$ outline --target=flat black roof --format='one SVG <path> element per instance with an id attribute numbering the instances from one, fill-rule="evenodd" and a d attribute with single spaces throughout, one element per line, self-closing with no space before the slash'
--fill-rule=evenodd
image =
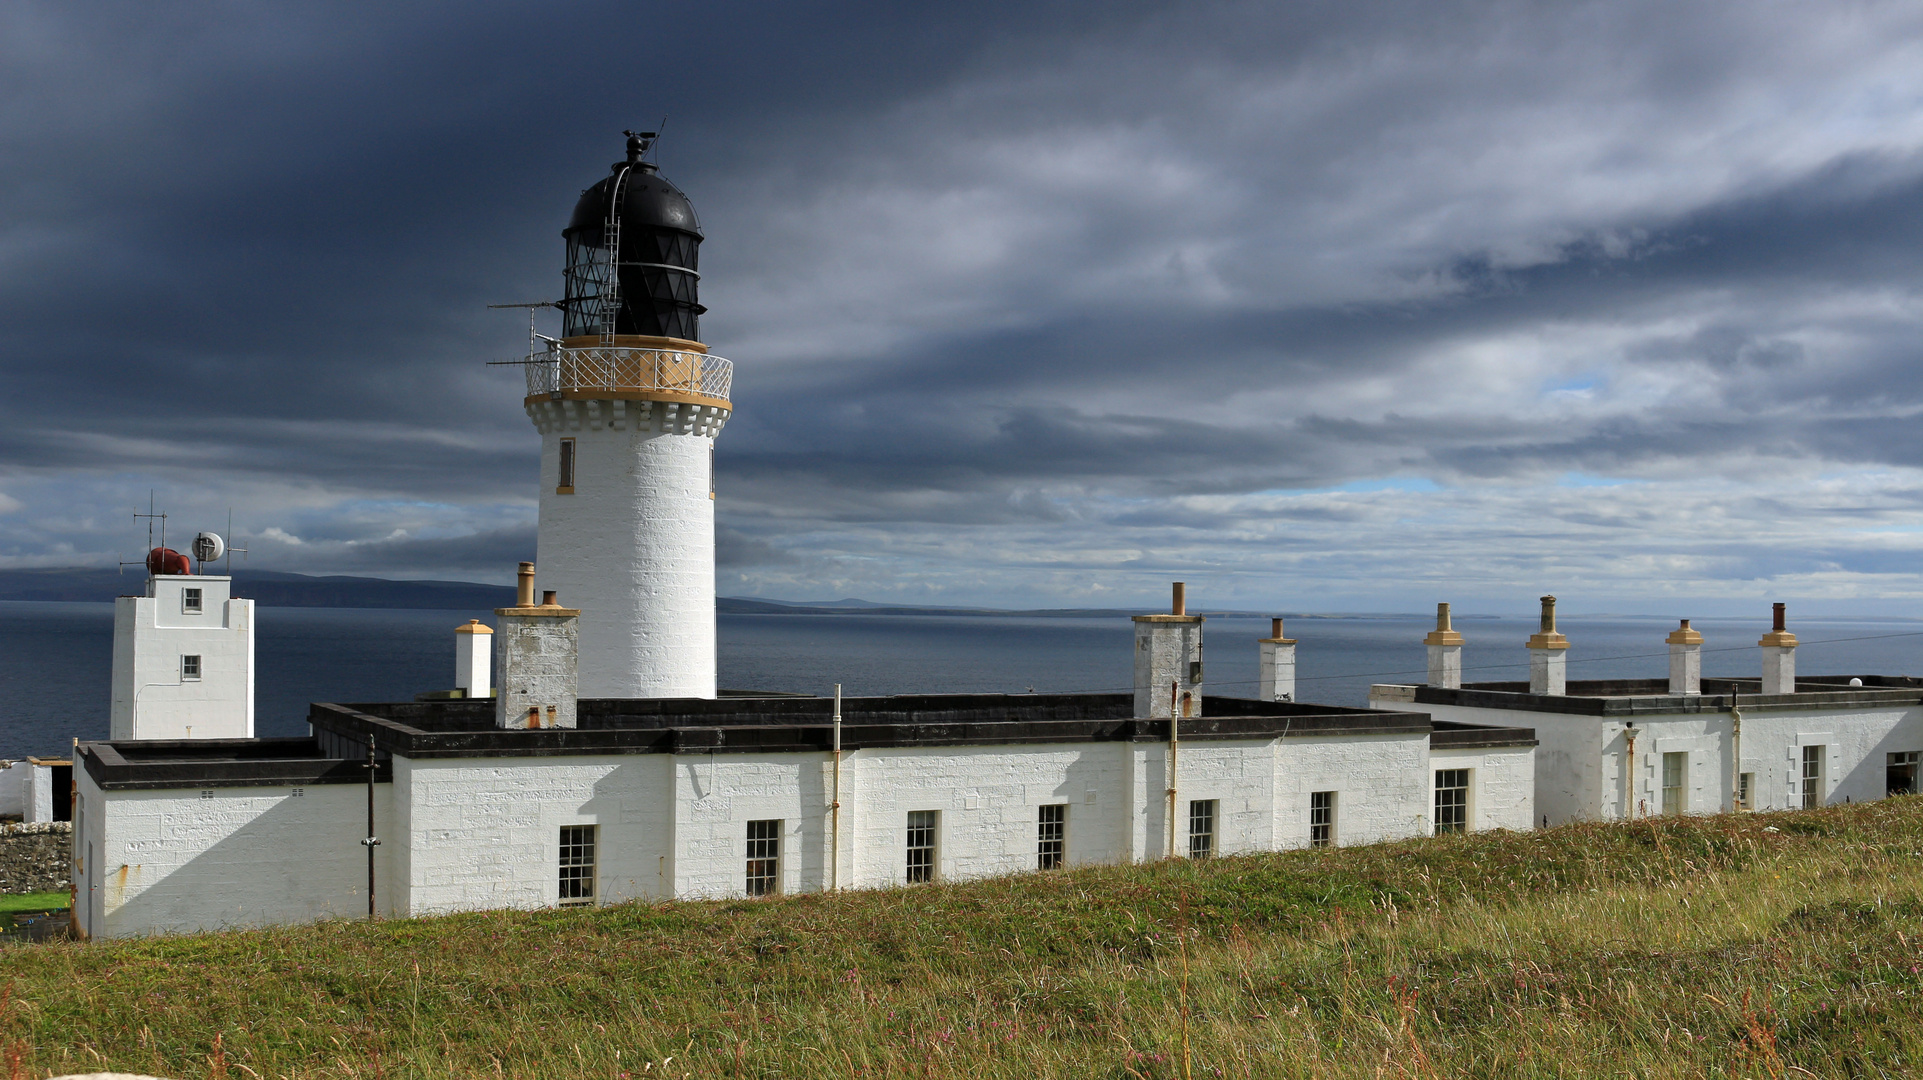
<path id="1" fill-rule="evenodd" d="M 826 698 L 784 696 L 761 698 L 691 699 L 581 699 L 575 728 L 511 730 L 496 728 L 491 699 L 311 706 L 309 719 L 324 748 L 347 757 L 372 739 L 378 750 L 411 758 L 563 755 L 615 753 L 814 752 L 832 749 L 832 701 Z M 982 746 L 1105 741 L 1166 741 L 1169 721 L 1133 717 L 1133 694 L 959 694 L 843 698 L 843 750 L 917 746 Z M 1179 732 L 1184 741 L 1431 733 L 1433 726 L 1425 713 L 1209 697 L 1204 717 L 1184 719 Z M 1535 745 L 1533 730 L 1485 728 L 1481 745 Z"/>
<path id="2" fill-rule="evenodd" d="M 486 699 L 357 704 L 316 703 L 310 707 L 311 738 L 285 739 L 93 742 L 79 745 L 88 775 L 104 789 L 263 786 L 366 782 L 365 755 L 370 739 L 377 750 L 376 782 L 388 781 L 392 753 L 412 759 L 618 754 L 823 752 L 832 748 L 832 701 L 824 697 L 774 696 L 712 699 L 581 699 L 576 729 L 507 730 L 494 727 L 494 701 Z M 1131 694 L 976 695 L 845 698 L 842 703 L 844 750 L 901 747 L 1002 746 L 1125 741 L 1163 742 L 1168 738 L 1169 721 L 1134 718 Z M 1534 747 L 1533 729 L 1432 721 L 1426 713 L 1211 697 L 1205 704 L 1211 715 L 1181 721 L 1183 741 L 1427 735 L 1433 747 Z"/>
<path id="3" fill-rule="evenodd" d="M 1465 683 L 1460 690 L 1398 683 L 1414 693 L 1408 700 L 1417 705 L 1440 705 L 1601 716 L 1631 716 L 1649 714 L 1726 712 L 1737 706 L 1746 712 L 1860 706 L 1894 706 L 1923 704 L 1923 678 L 1905 676 L 1849 675 L 1798 676 L 1795 694 L 1762 695 L 1760 679 L 1702 678 L 1700 695 L 1670 695 L 1668 679 L 1612 680 L 1568 680 L 1565 695 L 1531 695 L 1527 681 Z M 1862 681 L 1860 686 L 1849 685 L 1853 678 Z"/>
<path id="4" fill-rule="evenodd" d="M 76 751 L 87 774 L 104 790 L 131 790 L 190 787 L 297 786 L 367 782 L 365 755 L 354 761 L 326 755 L 316 737 L 219 740 L 124 740 L 80 743 Z M 391 762 L 382 759 L 376 763 L 376 782 L 387 782 L 391 777 Z"/>

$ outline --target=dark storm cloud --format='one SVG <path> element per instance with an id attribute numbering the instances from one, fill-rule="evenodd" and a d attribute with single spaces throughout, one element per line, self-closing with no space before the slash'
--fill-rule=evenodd
<path id="1" fill-rule="evenodd" d="M 1916 514 L 1923 216 L 1923 22 L 1904 5 L 1486 4 L 778 6 L 774 5 L 303 7 L 16 6 L 0 18 L 0 295 L 10 379 L 0 442 L 0 537 L 14 562 L 99 561 L 126 544 L 125 507 L 151 488 L 197 514 L 242 502 L 266 560 L 298 557 L 353 571 L 471 576 L 526 555 L 535 447 L 515 369 L 482 366 L 519 348 L 521 316 L 481 305 L 553 295 L 570 203 L 619 153 L 618 129 L 669 117 L 663 167 L 702 210 L 705 337 L 738 362 L 735 415 L 719 442 L 722 588 L 773 596 L 922 589 L 965 599 L 1048 594 L 1071 602 L 1186 562 L 1293 589 L 1315 579 L 1342 596 L 1451 573 L 1499 592 L 1532 566 L 1485 554 L 1553 536 L 1563 574 L 1644 579 L 1662 573 L 1701 591 L 1776 573 L 1819 589 L 1900 563 Z M 1665 506 L 1734 528 L 1768 528 L 1780 537 L 1774 570 L 1717 555 Z"/>

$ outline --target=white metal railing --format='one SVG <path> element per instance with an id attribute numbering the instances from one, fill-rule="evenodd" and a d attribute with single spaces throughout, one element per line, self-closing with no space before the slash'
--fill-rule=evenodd
<path id="1" fill-rule="evenodd" d="M 530 355 L 525 363 L 528 396 L 574 391 L 672 391 L 728 400 L 731 391 L 732 362 L 724 358 L 691 351 L 600 346 L 571 348 L 560 347 Z"/>

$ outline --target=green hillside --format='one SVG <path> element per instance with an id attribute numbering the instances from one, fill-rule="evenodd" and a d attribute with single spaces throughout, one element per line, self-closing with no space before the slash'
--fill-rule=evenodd
<path id="1" fill-rule="evenodd" d="M 1004 1077 L 1905 1076 L 1923 1071 L 1923 798 L 1852 807 L 1446 838 L 1369 847 L 1055 873 L 894 891 L 729 902 L 620 905 L 599 910 L 486 914 L 113 943 L 10 947 L 0 952 L 0 1076 L 120 1069 L 178 1077 Z"/>

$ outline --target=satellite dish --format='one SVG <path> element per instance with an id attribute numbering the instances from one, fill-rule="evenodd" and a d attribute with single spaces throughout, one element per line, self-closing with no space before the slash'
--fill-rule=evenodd
<path id="1" fill-rule="evenodd" d="M 227 550 L 225 542 L 218 534 L 210 532 L 200 532 L 192 544 L 193 555 L 203 565 L 220 559 Z"/>

